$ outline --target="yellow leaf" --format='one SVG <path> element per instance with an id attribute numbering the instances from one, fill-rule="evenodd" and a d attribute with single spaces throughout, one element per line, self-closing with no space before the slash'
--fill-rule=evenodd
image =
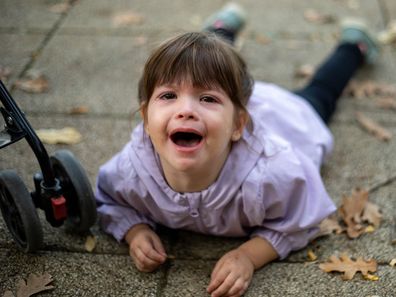
<path id="1" fill-rule="evenodd" d="M 85 243 L 85 250 L 89 252 L 91 252 L 95 249 L 97 240 L 96 241 L 96 237 L 92 235 L 88 235 L 90 236 L 87 236 Z"/>
<path id="2" fill-rule="evenodd" d="M 66 127 L 62 129 L 42 129 L 36 130 L 36 133 L 41 140 L 43 142 L 49 144 L 74 144 L 79 143 L 82 139 L 82 135 L 74 128 L 70 127 Z"/>
<path id="3" fill-rule="evenodd" d="M 368 274 L 363 274 L 363 278 L 366 280 L 375 281 L 379 280 L 379 277 L 375 275 L 373 275 L 366 273 Z"/>
<path id="4" fill-rule="evenodd" d="M 309 260 L 309 261 L 313 261 L 317 260 L 317 257 L 315 253 L 310 249 L 307 251 L 307 256 Z"/>
<path id="5" fill-rule="evenodd" d="M 395 267 L 396 265 L 396 258 L 395 258 L 391 260 L 389 264 L 391 267 Z"/>
<path id="6" fill-rule="evenodd" d="M 374 226 L 370 225 L 366 227 L 364 231 L 366 232 L 364 233 L 373 233 L 375 230 Z"/>

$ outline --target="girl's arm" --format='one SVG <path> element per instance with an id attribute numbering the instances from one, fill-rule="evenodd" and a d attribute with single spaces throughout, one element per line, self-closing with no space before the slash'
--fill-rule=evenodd
<path id="1" fill-rule="evenodd" d="M 210 293 L 212 297 L 223 296 L 241 296 L 247 289 L 251 281 L 254 270 L 261 268 L 266 264 L 278 258 L 278 254 L 268 241 L 259 237 L 254 237 L 249 240 L 237 248 L 227 253 L 218 261 L 213 270 L 210 283 L 207 289 L 208 293 Z"/>

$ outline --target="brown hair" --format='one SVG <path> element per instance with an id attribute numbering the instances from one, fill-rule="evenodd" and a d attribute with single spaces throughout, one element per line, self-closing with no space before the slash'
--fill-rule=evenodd
<path id="1" fill-rule="evenodd" d="M 233 47 L 213 34 L 204 32 L 193 32 L 179 35 L 168 40 L 161 44 L 151 55 L 146 62 L 142 77 L 139 82 L 138 94 L 140 106 L 144 109 L 147 105 L 149 100 L 156 86 L 169 83 L 179 83 L 188 78 L 194 86 L 208 88 L 219 87 L 224 90 L 231 100 L 236 108 L 245 111 L 247 103 L 252 91 L 253 80 L 247 70 L 246 64 Z"/>

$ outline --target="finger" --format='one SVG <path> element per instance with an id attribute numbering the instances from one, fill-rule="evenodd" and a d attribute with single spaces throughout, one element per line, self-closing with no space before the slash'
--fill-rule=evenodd
<path id="1" fill-rule="evenodd" d="M 166 256 L 158 252 L 153 245 L 152 242 L 146 242 L 141 245 L 140 249 L 145 256 L 150 259 L 154 261 L 159 263 L 163 263 L 166 259 Z"/>
<path id="2" fill-rule="evenodd" d="M 243 291 L 245 287 L 246 281 L 240 278 L 236 280 L 231 288 L 228 290 L 227 295 L 228 296 L 233 296 L 235 295 L 240 296 L 243 292 L 241 294 L 241 291 Z"/>
<path id="3" fill-rule="evenodd" d="M 162 242 L 158 236 L 154 236 L 152 239 L 153 248 L 160 254 L 165 257 L 167 257 L 165 249 L 162 243 Z"/>
<path id="4" fill-rule="evenodd" d="M 216 273 L 214 272 L 212 272 L 211 280 L 209 284 L 207 289 L 208 293 L 210 293 L 217 289 L 223 282 L 226 278 L 230 272 L 230 270 L 226 269 L 218 269 Z"/>
<path id="5" fill-rule="evenodd" d="M 211 296 L 214 297 L 219 297 L 224 295 L 231 289 L 234 284 L 236 280 L 236 279 L 233 275 L 229 274 L 221 284 L 221 285 L 216 288 L 217 289 L 213 291 Z"/>
<path id="6" fill-rule="evenodd" d="M 135 253 L 136 257 L 136 263 L 138 268 L 141 268 L 139 269 L 146 272 L 148 271 L 152 271 L 158 267 L 158 266 L 162 263 L 157 261 L 150 259 L 152 258 L 147 257 L 141 249 L 137 249 Z"/>

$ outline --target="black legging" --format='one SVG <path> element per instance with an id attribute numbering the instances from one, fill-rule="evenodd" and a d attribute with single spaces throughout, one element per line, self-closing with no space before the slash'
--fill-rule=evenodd
<path id="1" fill-rule="evenodd" d="M 335 110 L 337 101 L 341 95 L 345 87 L 356 71 L 362 64 L 364 60 L 364 57 L 356 44 L 342 43 L 334 51 L 317 70 L 308 85 L 294 92 L 307 100 L 314 108 L 318 113 L 325 123 L 328 123 Z"/>
<path id="2" fill-rule="evenodd" d="M 349 81 L 353 76 L 356 71 L 362 64 L 365 58 L 356 44 L 346 43 L 340 43 L 333 52 L 317 70 L 309 83 L 301 89 L 293 92 L 308 101 L 314 108 L 326 124 L 328 123 L 335 110 L 337 101 Z M 234 44 L 235 36 L 232 32 L 219 28 L 212 31 L 228 42 Z"/>

